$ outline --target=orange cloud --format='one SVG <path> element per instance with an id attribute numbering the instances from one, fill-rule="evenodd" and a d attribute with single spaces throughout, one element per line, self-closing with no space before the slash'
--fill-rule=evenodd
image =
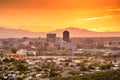
<path id="1" fill-rule="evenodd" d="M 101 17 L 95 17 L 91 18 L 79 19 L 82 20 L 88 20 L 86 21 L 93 20 L 97 20 L 107 18 L 112 17 L 110 15 L 108 16 L 109 15 Z"/>

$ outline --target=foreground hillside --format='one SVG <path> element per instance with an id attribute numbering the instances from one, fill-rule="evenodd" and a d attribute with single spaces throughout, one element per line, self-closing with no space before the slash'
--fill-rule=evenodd
<path id="1" fill-rule="evenodd" d="M 116 70 L 111 70 L 98 72 L 91 74 L 87 74 L 80 76 L 66 77 L 61 77 L 63 78 L 57 77 L 50 80 L 120 80 L 120 69 Z"/>

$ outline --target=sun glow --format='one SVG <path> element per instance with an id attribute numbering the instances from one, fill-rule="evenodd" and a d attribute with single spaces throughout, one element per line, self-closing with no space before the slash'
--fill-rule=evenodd
<path id="1" fill-rule="evenodd" d="M 14 0 L 8 0 L 4 1 L 0 1 L 0 12 L 1 10 L 0 17 L 0 26 L 2 27 L 22 29 L 37 32 L 49 32 L 50 30 L 53 31 L 53 30 L 65 28 L 70 26 L 79 28 L 92 30 L 95 31 L 103 31 L 101 32 L 108 31 L 120 31 L 120 29 L 118 29 L 120 25 L 119 23 L 120 19 L 120 8 L 119 1 L 117 0 L 76 0 L 20 0 L 22 1 Z"/>

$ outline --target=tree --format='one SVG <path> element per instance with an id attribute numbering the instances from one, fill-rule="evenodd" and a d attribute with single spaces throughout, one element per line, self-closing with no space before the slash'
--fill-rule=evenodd
<path id="1" fill-rule="evenodd" d="M 110 68 L 114 66 L 114 65 L 110 63 L 108 64 L 104 64 L 106 63 L 100 65 L 100 67 L 101 70 L 112 69 Z"/>
<path id="2" fill-rule="evenodd" d="M 28 65 L 26 61 L 24 60 L 17 60 L 13 62 L 13 65 L 16 67 L 13 67 L 13 68 L 17 67 L 16 68 L 16 70 L 21 71 L 23 72 L 28 70 Z"/>
<path id="3" fill-rule="evenodd" d="M 47 76 L 45 75 L 47 77 L 51 77 L 49 78 L 55 77 L 60 75 L 58 66 L 57 66 L 55 62 L 49 62 L 47 63 L 46 63 L 42 65 L 42 69 L 46 72 Z"/>
<path id="4" fill-rule="evenodd" d="M 23 71 L 23 72 L 28 70 L 28 66 L 27 66 L 23 64 L 19 64 L 17 65 L 16 66 L 18 71 Z"/>
<path id="5" fill-rule="evenodd" d="M 95 70 L 96 66 L 94 64 L 90 64 L 88 67 L 88 69 L 90 69 Z"/>
<path id="6" fill-rule="evenodd" d="M 14 65 L 12 65 L 10 69 L 12 70 L 16 70 L 18 68 Z"/>
<path id="7" fill-rule="evenodd" d="M 79 64 L 80 68 L 80 71 L 88 71 L 88 69 L 85 64 L 86 62 L 86 60 L 82 62 L 78 64 L 77 63 L 77 67 Z"/>
<path id="8" fill-rule="evenodd" d="M 16 48 L 12 48 L 11 51 L 12 53 L 16 53 L 17 51 L 17 49 Z"/>
<path id="9" fill-rule="evenodd" d="M 7 59 L 6 57 L 4 60 L 3 58 L 3 62 L 8 63 L 9 61 L 8 57 Z"/>

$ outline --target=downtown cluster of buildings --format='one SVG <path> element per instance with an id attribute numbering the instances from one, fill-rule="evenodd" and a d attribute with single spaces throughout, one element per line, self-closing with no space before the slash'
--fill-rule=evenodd
<path id="1" fill-rule="evenodd" d="M 119 53 L 120 47 L 120 38 L 118 37 L 94 37 L 78 38 L 70 38 L 70 33 L 69 31 L 65 31 L 63 32 L 63 36 L 62 38 L 58 37 L 57 36 L 55 33 L 50 33 L 46 34 L 46 38 L 29 38 L 25 37 L 21 38 L 12 38 L 0 39 L 0 51 L 1 55 L 3 53 L 15 53 L 19 55 L 24 54 L 30 55 L 33 54 L 31 55 L 48 54 L 74 54 L 79 53 L 77 54 L 86 53 L 100 53 L 98 52 L 107 53 L 105 52 L 114 53 Z"/>

